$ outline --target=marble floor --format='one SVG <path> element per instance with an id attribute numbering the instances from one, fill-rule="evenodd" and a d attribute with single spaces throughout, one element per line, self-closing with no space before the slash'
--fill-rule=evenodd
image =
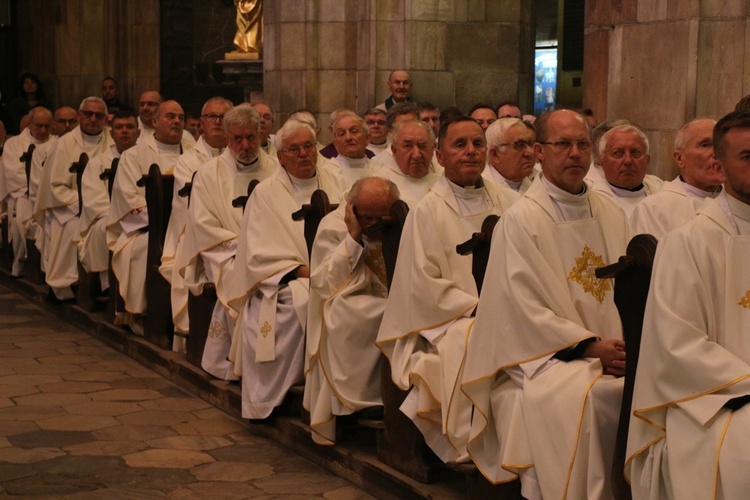
<path id="1" fill-rule="evenodd" d="M 373 498 L 340 477 L 334 476 L 286 448 L 248 429 L 247 425 L 196 397 L 0 284 L 0 494 L 27 498 L 84 499 L 208 498 L 212 500 L 250 498 L 322 498 L 333 500 Z"/>

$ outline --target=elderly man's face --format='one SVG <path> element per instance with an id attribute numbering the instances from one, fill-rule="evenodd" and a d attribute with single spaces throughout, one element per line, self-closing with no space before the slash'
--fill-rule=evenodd
<path id="1" fill-rule="evenodd" d="M 426 109 L 420 111 L 419 119 L 427 123 L 432 129 L 435 136 L 437 136 L 439 132 L 440 124 L 440 116 L 437 110 L 433 109 Z"/>
<path id="2" fill-rule="evenodd" d="M 434 150 L 434 140 L 431 140 L 428 131 L 416 123 L 407 123 L 401 127 L 392 145 L 393 155 L 396 162 L 401 172 L 410 177 L 415 178 L 420 178 L 428 174 L 430 168 Z"/>
<path id="3" fill-rule="evenodd" d="M 229 133 L 227 137 L 227 145 L 235 158 L 239 161 L 246 164 L 253 162 L 257 158 L 260 145 L 260 138 L 261 134 L 259 129 L 248 125 L 231 125 L 229 128 Z"/>
<path id="4" fill-rule="evenodd" d="M 498 107 L 497 114 L 498 118 L 513 117 L 521 119 L 522 117 L 520 109 L 516 106 L 509 104 Z"/>
<path id="5" fill-rule="evenodd" d="M 334 136 L 333 141 L 335 147 L 339 154 L 349 158 L 360 159 L 365 157 L 365 150 L 370 141 L 370 134 L 366 133 L 362 124 L 358 118 L 353 116 L 346 116 L 337 121 L 333 131 Z"/>
<path id="6" fill-rule="evenodd" d="M 645 141 L 637 134 L 631 131 L 615 131 L 608 138 L 603 157 L 600 161 L 606 178 L 609 183 L 622 188 L 631 189 L 640 186 L 643 181 L 651 158 L 647 153 Z"/>
<path id="7" fill-rule="evenodd" d="M 78 125 L 78 113 L 73 109 L 68 107 L 58 108 L 54 115 L 55 125 L 55 133 L 60 137 L 72 130 Z"/>
<path id="8" fill-rule="evenodd" d="M 542 171 L 545 178 L 554 185 L 572 194 L 579 194 L 583 189 L 583 180 L 589 168 L 592 145 L 589 134 L 587 124 L 579 114 L 568 110 L 554 111 L 547 120 L 548 136 L 545 143 L 535 143 L 535 152 L 542 165 Z"/>
<path id="9" fill-rule="evenodd" d="M 531 175 L 535 161 L 533 148 L 535 137 L 534 132 L 523 124 L 519 123 L 509 129 L 501 139 L 501 145 L 491 147 L 489 151 L 489 163 L 506 179 L 515 182 L 519 182 Z"/>
<path id="10" fill-rule="evenodd" d="M 496 114 L 493 110 L 486 108 L 479 108 L 474 111 L 471 116 L 481 127 L 484 132 L 497 118 Z"/>
<path id="11" fill-rule="evenodd" d="M 674 151 L 674 156 L 684 180 L 689 184 L 706 191 L 714 191 L 724 182 L 725 178 L 714 156 L 713 141 L 713 134 L 714 120 L 704 119 L 693 122 L 687 130 L 687 140 L 683 149 Z"/>
<path id="12" fill-rule="evenodd" d="M 37 140 L 41 142 L 47 141 L 50 135 L 53 133 L 55 126 L 51 113 L 43 112 L 38 110 L 34 112 L 34 117 L 29 124 L 29 130 L 32 136 Z"/>
<path id="13" fill-rule="evenodd" d="M 182 138 L 185 117 L 183 109 L 180 104 L 175 101 L 166 101 L 159 106 L 153 120 L 156 140 L 165 144 L 179 144 Z"/>
<path id="14" fill-rule="evenodd" d="M 720 160 L 720 167 L 726 178 L 725 186 L 728 194 L 745 203 L 750 205 L 750 128 L 743 128 L 737 127 L 729 130 L 723 138 L 724 152 Z"/>
<path id="15" fill-rule="evenodd" d="M 445 176 L 452 182 L 460 186 L 469 186 L 477 183 L 485 166 L 486 158 L 486 142 L 483 129 L 475 122 L 469 121 L 461 121 L 449 125 L 444 139 L 440 141 L 440 146 L 437 152 L 438 161 L 445 168 Z"/>
<path id="16" fill-rule="evenodd" d="M 154 91 L 146 91 L 141 94 L 139 101 L 139 116 L 141 120 L 147 127 L 153 127 L 152 121 L 155 112 L 162 100 L 159 94 Z"/>
<path id="17" fill-rule="evenodd" d="M 260 103 L 252 106 L 258 111 L 260 118 L 260 130 L 262 143 L 266 143 L 271 132 L 274 122 L 273 112 L 270 107 L 264 104 Z"/>
<path id="18" fill-rule="evenodd" d="M 206 142 L 211 146 L 215 148 L 221 148 L 225 147 L 227 143 L 223 125 L 223 117 L 232 107 L 227 103 L 220 101 L 210 101 L 204 108 L 200 121 L 202 133 Z"/>
<path id="19" fill-rule="evenodd" d="M 411 93 L 411 88 L 412 86 L 409 74 L 405 71 L 395 71 L 388 80 L 388 87 L 392 95 L 397 102 L 402 102 L 409 98 Z"/>
<path id="20" fill-rule="evenodd" d="M 387 124 L 385 115 L 381 114 L 366 114 L 364 118 L 370 133 L 370 142 L 373 144 L 383 144 L 386 142 L 389 131 Z"/>
<path id="21" fill-rule="evenodd" d="M 305 128 L 301 128 L 282 141 L 282 149 L 277 152 L 278 159 L 289 175 L 299 179 L 309 179 L 315 176 L 317 160 L 317 155 L 316 138 L 310 131 Z"/>
<path id="22" fill-rule="evenodd" d="M 106 113 L 105 105 L 100 102 L 90 101 L 92 102 L 87 102 L 78 110 L 78 118 L 82 132 L 88 135 L 98 135 L 104 128 L 107 116 Z"/>

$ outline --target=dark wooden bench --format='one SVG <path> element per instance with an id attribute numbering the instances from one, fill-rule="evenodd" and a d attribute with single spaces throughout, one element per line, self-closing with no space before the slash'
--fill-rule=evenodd
<path id="1" fill-rule="evenodd" d="M 622 405 L 619 419 L 612 473 L 612 487 L 615 498 L 619 500 L 632 498 L 630 486 L 624 476 L 628 432 L 635 379 L 639 355 L 643 323 L 657 241 L 652 235 L 641 234 L 636 236 L 629 242 L 625 256 L 620 257 L 618 262 L 596 270 L 596 278 L 615 278 L 614 298 L 622 323 L 624 340 L 626 345 L 627 355 Z"/>
<path id="2" fill-rule="evenodd" d="M 26 238 L 27 255 L 26 270 L 26 279 L 32 283 L 41 285 L 46 283 L 45 274 L 41 268 L 41 254 L 36 246 L 35 240 Z M 24 163 L 27 183 L 27 196 L 30 196 L 30 182 L 33 155 L 36 148 L 35 144 L 31 144 L 25 153 L 20 157 L 20 161 Z M 41 234 L 37 234 L 37 237 L 41 237 Z"/>
<path id="3" fill-rule="evenodd" d="M 319 189 L 313 192 L 310 203 L 302 205 L 300 209 L 292 214 L 293 220 L 298 221 L 304 220 L 304 236 L 306 241 L 308 252 L 308 258 L 311 254 L 314 241 L 319 225 L 323 217 L 332 211 L 338 209 L 338 204 L 331 204 L 325 191 Z"/>
<path id="4" fill-rule="evenodd" d="M 112 250 L 109 254 L 108 274 L 109 280 L 109 295 L 106 310 L 106 317 L 108 322 L 113 323 L 118 312 L 125 311 L 123 299 L 119 292 L 119 286 L 117 278 L 112 269 Z M 100 179 L 107 180 L 109 198 L 111 199 L 116 175 L 119 163 L 119 158 L 114 158 L 109 168 L 105 168 L 100 175 Z"/>

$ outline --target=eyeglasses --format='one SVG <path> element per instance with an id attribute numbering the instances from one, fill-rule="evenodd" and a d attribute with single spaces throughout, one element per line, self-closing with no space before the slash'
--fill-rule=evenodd
<path id="1" fill-rule="evenodd" d="M 384 120 L 369 120 L 365 123 L 369 126 L 379 125 L 380 126 L 386 126 L 387 122 Z"/>
<path id="2" fill-rule="evenodd" d="M 222 115 L 216 114 L 205 114 L 200 116 L 203 118 L 207 120 L 207 121 L 218 122 L 222 122 L 225 115 L 221 114 Z"/>
<path id="3" fill-rule="evenodd" d="M 539 142 L 543 145 L 548 145 L 552 147 L 556 152 L 567 152 L 571 150 L 574 144 L 578 150 L 584 152 L 588 151 L 592 149 L 592 142 L 588 140 L 570 141 L 572 140 L 558 140 L 560 141 L 548 142 Z"/>
<path id="4" fill-rule="evenodd" d="M 633 149 L 627 150 L 621 149 L 617 149 L 609 153 L 609 156 L 615 159 L 622 159 L 626 153 L 629 153 L 630 157 L 635 160 L 640 159 L 645 154 L 642 150 L 638 149 Z"/>
<path id="5" fill-rule="evenodd" d="M 93 117 L 94 117 L 98 120 L 103 120 L 108 116 L 104 113 L 100 112 L 95 112 L 87 110 L 79 110 L 79 111 L 85 118 L 89 119 Z"/>
<path id="6" fill-rule="evenodd" d="M 531 140 L 520 140 L 510 143 L 502 143 L 495 146 L 496 147 L 508 146 L 512 146 L 514 150 L 519 151 L 524 151 L 526 147 L 533 149 L 533 146 L 535 141 Z"/>
<path id="7" fill-rule="evenodd" d="M 316 147 L 316 143 L 309 142 L 302 145 L 302 147 L 298 146 L 299 145 L 294 145 L 285 150 L 280 150 L 284 153 L 290 154 L 294 156 L 298 156 L 303 148 L 307 153 L 312 153 Z"/>

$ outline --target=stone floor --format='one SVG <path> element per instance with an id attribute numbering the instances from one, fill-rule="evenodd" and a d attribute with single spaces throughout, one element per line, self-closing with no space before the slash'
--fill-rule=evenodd
<path id="1" fill-rule="evenodd" d="M 25 497 L 70 499 L 157 498 L 183 499 L 288 498 L 364 499 L 373 498 L 341 478 L 331 474 L 275 442 L 252 431 L 247 425 L 188 393 L 153 372 L 0 284 L 0 495 L 20 495 Z"/>

